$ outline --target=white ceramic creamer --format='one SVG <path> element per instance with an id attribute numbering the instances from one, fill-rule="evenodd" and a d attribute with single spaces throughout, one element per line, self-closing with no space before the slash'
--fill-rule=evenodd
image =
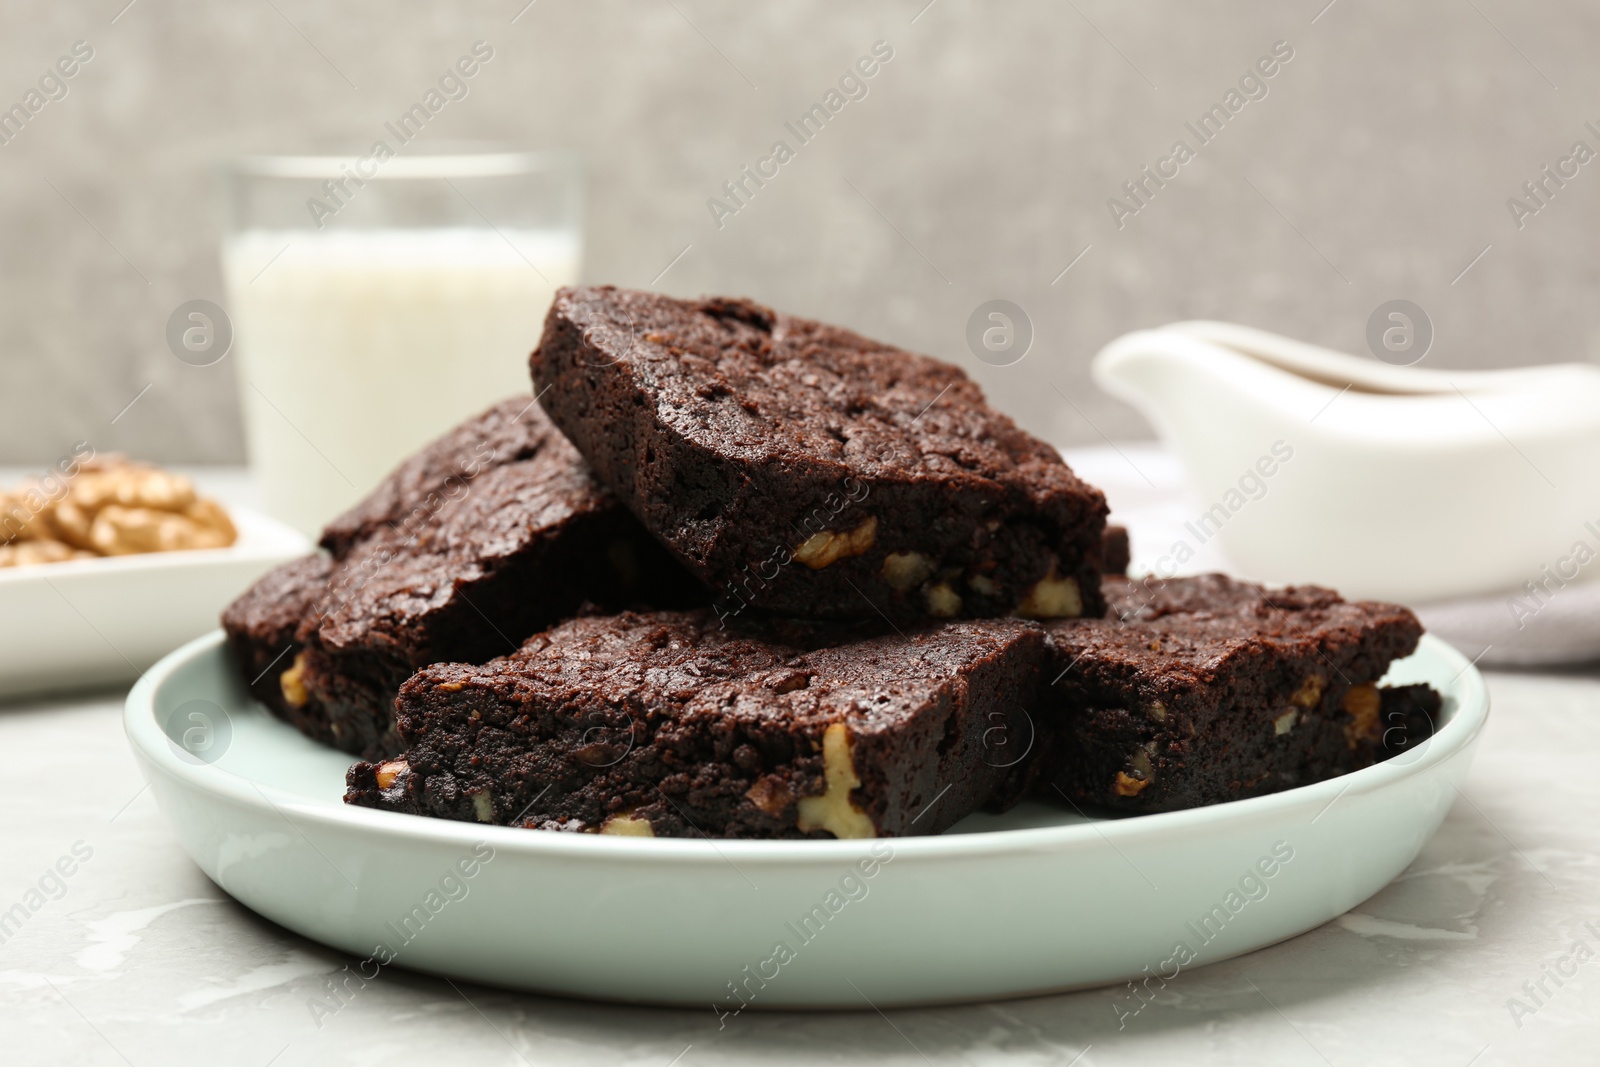
<path id="1" fill-rule="evenodd" d="M 1195 321 L 1124 335 L 1100 351 L 1093 366 L 1096 383 L 1142 411 L 1183 461 L 1207 509 L 1198 519 L 1203 537 L 1215 536 L 1243 575 L 1270 583 L 1315 582 L 1335 586 L 1348 596 L 1419 602 L 1521 589 L 1524 583 L 1592 576 L 1600 566 L 1584 567 L 1573 559 L 1579 543 L 1600 550 L 1600 367 L 1572 364 L 1483 372 L 1422 370 L 1357 358 L 1235 324 Z"/>

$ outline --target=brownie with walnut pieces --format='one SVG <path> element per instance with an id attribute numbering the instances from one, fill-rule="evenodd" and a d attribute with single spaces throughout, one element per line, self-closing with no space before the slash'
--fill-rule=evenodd
<path id="1" fill-rule="evenodd" d="M 578 618 L 530 639 L 516 654 L 481 665 L 439 664 L 422 670 L 402 686 L 397 704 L 405 755 L 392 761 L 358 763 L 348 772 L 346 802 L 390 811 L 541 829 L 630 835 L 766 838 L 843 838 L 937 834 L 980 807 L 1005 808 L 1023 795 L 1044 645 L 1038 625 L 1018 620 L 959 622 L 836 646 L 810 648 L 774 642 L 721 626 L 713 613 L 703 610 Z"/>
<path id="2" fill-rule="evenodd" d="M 747 606 L 776 614 L 825 618 L 1056 617 L 1101 614 L 1097 567 L 1107 506 L 1101 493 L 1076 477 L 1054 449 L 988 406 L 978 386 L 958 368 L 831 326 L 728 297 L 683 301 L 651 293 L 596 287 L 559 290 L 530 363 L 542 404 L 610 488 L 715 592 L 720 616 L 740 615 Z"/>
<path id="3" fill-rule="evenodd" d="M 469 493 L 442 508 L 416 532 L 390 528 L 359 542 L 334 569 L 319 609 L 300 629 L 304 689 L 328 714 L 336 746 L 370 758 L 397 753 L 393 702 L 401 684 L 417 669 L 437 662 L 481 662 L 516 650 L 524 638 L 590 604 L 614 610 L 631 605 L 674 607 L 706 602 L 707 594 L 610 493 L 595 482 L 577 452 L 557 433 L 533 457 L 497 466 L 475 476 Z"/>
<path id="4" fill-rule="evenodd" d="M 1270 590 L 1213 573 L 1197 577 L 1134 580 L 1107 578 L 1102 585 L 1111 607 L 1105 619 L 1051 622 L 1045 628 L 1055 662 L 1048 679 L 1038 791 L 1046 798 L 1134 811 L 1176 810 L 1278 791 L 1347 773 L 1417 746 L 1430 736 L 1442 701 L 1429 686 L 1378 687 L 1390 663 L 1413 652 L 1423 629 L 1408 608 L 1373 602 L 1346 602 L 1333 591 L 1311 585 Z"/>
<path id="5" fill-rule="evenodd" d="M 317 741 L 333 743 L 329 721 L 319 702 L 312 700 L 303 685 L 302 672 L 294 667 L 303 648 L 295 635 L 324 593 L 333 563 L 326 555 L 316 553 L 274 568 L 225 609 L 222 619 L 227 645 L 239 674 L 254 696 L 281 718 Z"/>
<path id="6" fill-rule="evenodd" d="M 705 603 L 710 597 L 589 472 L 587 466 L 528 396 L 504 402 L 451 432 L 395 471 L 368 499 L 330 526 L 323 542 L 339 552 L 312 593 L 298 586 L 292 597 L 269 577 L 229 609 L 242 620 L 280 600 L 271 617 L 291 635 L 271 650 L 274 656 L 292 642 L 292 652 L 252 686 L 259 696 L 306 733 L 359 756 L 381 759 L 398 751 L 392 704 L 401 683 L 421 666 L 438 661 L 481 661 L 516 649 L 524 638 L 590 602 L 611 610 L 638 604 L 670 607 Z M 263 668 L 245 662 L 248 682 Z"/>

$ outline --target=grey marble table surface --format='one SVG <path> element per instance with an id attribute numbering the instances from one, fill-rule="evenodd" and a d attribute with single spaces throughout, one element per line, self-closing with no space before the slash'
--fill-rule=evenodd
<path id="1" fill-rule="evenodd" d="M 184 854 L 139 774 L 122 732 L 120 691 L 0 704 L 0 820 L 0 1064 L 273 1065 L 413 1063 L 670 1065 L 776 1063 L 1100 1065 L 1183 1063 L 1476 1065 L 1600 1061 L 1600 725 L 1600 670 L 1489 674 L 1493 711 L 1474 766 L 1441 829 L 1407 871 L 1379 894 L 1333 922 L 1287 942 L 1181 975 L 1138 1014 L 1118 1019 L 1128 991 L 1122 987 L 991 1004 L 851 1013 L 746 1013 L 720 1027 L 715 1012 L 615 1006 L 503 992 L 390 968 L 329 1013 L 332 977 L 351 960 L 255 916 L 221 892 Z M 559 923 L 561 902 L 529 900 L 530 912 Z M 214 490 L 237 500 L 244 483 L 223 478 Z"/>

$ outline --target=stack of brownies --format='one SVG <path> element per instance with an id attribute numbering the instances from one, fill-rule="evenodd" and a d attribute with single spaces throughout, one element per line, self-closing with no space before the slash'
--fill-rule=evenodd
<path id="1" fill-rule="evenodd" d="M 650 836 L 855 838 L 939 833 L 977 810 L 1002 810 L 1027 797 L 1132 811 L 1172 810 L 1268 793 L 1346 773 L 1422 743 L 1438 713 L 1439 696 L 1426 686 L 1377 687 L 1392 661 L 1413 652 L 1422 629 L 1410 611 L 1306 586 L 1272 591 L 1219 576 L 1128 580 L 1126 533 L 1107 525 L 1103 494 L 1076 477 L 1054 450 L 996 412 L 958 368 L 735 298 L 689 302 L 602 286 L 560 291 L 531 362 L 536 395 L 506 400 L 423 450 L 323 533 L 322 552 L 272 571 L 226 611 L 223 622 L 242 676 L 262 703 L 311 737 L 362 757 L 349 771 L 346 802 L 398 812 L 540 829 Z"/>

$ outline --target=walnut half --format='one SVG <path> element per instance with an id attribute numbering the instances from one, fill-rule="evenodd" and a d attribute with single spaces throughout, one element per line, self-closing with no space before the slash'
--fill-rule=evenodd
<path id="1" fill-rule="evenodd" d="M 795 559 L 811 569 L 822 569 L 841 559 L 861 555 L 870 550 L 875 542 L 878 523 L 876 517 L 870 515 L 851 531 L 823 531 L 813 535 L 795 549 L 793 554 Z"/>
<path id="2" fill-rule="evenodd" d="M 654 837 L 652 824 L 646 819 L 627 812 L 610 815 L 601 826 L 598 832 L 604 835 L 644 837 Z"/>
<path id="3" fill-rule="evenodd" d="M 1049 572 L 1029 589 L 1016 611 L 1017 615 L 1027 618 L 1071 618 L 1080 616 L 1084 608 L 1081 591 L 1074 577 L 1059 577 L 1053 563 Z"/>
<path id="4" fill-rule="evenodd" d="M 375 780 L 380 790 L 387 790 L 391 788 L 402 773 L 409 769 L 408 764 L 404 759 L 397 759 L 382 763 L 375 770 Z"/>
<path id="5" fill-rule="evenodd" d="M 887 553 L 879 573 L 890 586 L 898 592 L 905 593 L 919 585 L 934 573 L 935 568 L 932 562 L 925 555 L 915 552 Z"/>
<path id="6" fill-rule="evenodd" d="M 806 832 L 816 829 L 826 830 L 841 839 L 876 837 L 876 829 L 870 818 L 850 800 L 850 792 L 862 784 L 854 768 L 848 728 L 844 722 L 835 722 L 827 727 L 822 742 L 824 769 L 825 791 L 821 796 L 802 797 L 798 803 L 798 828 Z"/>
<path id="7" fill-rule="evenodd" d="M 1117 796 L 1127 797 L 1136 796 L 1153 782 L 1156 774 L 1151 758 L 1153 750 L 1149 743 L 1134 750 L 1129 759 L 1127 771 L 1118 771 L 1113 781 L 1112 790 Z"/>
<path id="8" fill-rule="evenodd" d="M 1362 741 L 1376 742 L 1381 735 L 1379 714 L 1381 706 L 1381 697 L 1375 684 L 1367 683 L 1351 687 L 1344 695 L 1341 701 L 1341 707 L 1351 718 L 1344 728 L 1348 747 L 1354 750 Z"/>
<path id="9" fill-rule="evenodd" d="M 279 687 L 285 702 L 291 708 L 303 708 L 309 703 L 310 694 L 305 681 L 306 660 L 307 654 L 305 650 L 301 650 L 294 658 L 289 668 L 283 671 L 279 677 Z"/>

